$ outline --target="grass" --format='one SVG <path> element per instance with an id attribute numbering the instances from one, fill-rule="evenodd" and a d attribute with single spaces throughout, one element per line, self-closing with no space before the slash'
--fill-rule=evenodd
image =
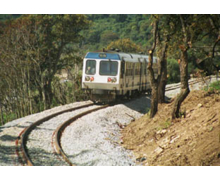
<path id="1" fill-rule="evenodd" d="M 11 121 L 12 120 L 16 119 L 17 117 L 15 113 L 13 113 L 7 114 L 3 113 L 3 125 L 1 119 L 0 121 L 0 126 L 4 125 L 6 123 Z"/>
<path id="2" fill-rule="evenodd" d="M 159 127 L 156 128 L 157 132 L 159 130 L 165 129 L 167 129 L 172 125 L 172 121 L 171 118 L 167 118 L 169 119 L 166 119 L 159 123 Z"/>
<path id="3" fill-rule="evenodd" d="M 220 91 L 220 81 L 218 81 L 211 83 L 209 86 L 209 88 L 207 87 L 204 88 L 205 91 Z"/>

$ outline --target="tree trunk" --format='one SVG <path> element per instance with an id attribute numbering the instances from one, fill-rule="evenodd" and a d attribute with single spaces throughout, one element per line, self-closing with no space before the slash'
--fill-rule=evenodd
<path id="1" fill-rule="evenodd" d="M 160 77 L 161 78 L 157 80 L 159 81 L 158 88 L 158 103 L 165 103 L 165 89 L 167 82 L 167 63 L 166 54 L 168 45 L 167 44 L 168 38 L 167 36 L 167 41 L 165 43 L 160 59 L 158 64 L 158 68 L 160 72 L 159 71 Z"/>
<path id="2" fill-rule="evenodd" d="M 158 110 L 158 86 L 157 82 L 154 83 L 156 84 L 152 86 L 152 90 L 151 103 L 151 109 L 150 118 L 153 118 L 157 112 Z"/>
<path id="3" fill-rule="evenodd" d="M 150 60 L 151 58 L 149 57 L 149 62 L 148 67 L 149 72 L 150 82 L 152 90 L 151 101 L 151 107 L 150 118 L 153 118 L 157 112 L 158 108 L 158 80 L 154 78 L 154 74 L 152 66 L 153 65 L 149 65 L 150 64 L 151 64 L 151 60 Z M 153 63 L 153 58 L 152 61 Z"/>
<path id="4" fill-rule="evenodd" d="M 183 43 L 185 45 L 180 45 L 181 54 L 180 63 L 179 61 L 180 73 L 181 87 L 181 91 L 176 98 L 174 102 L 172 113 L 172 119 L 174 119 L 180 117 L 180 112 L 179 114 L 181 104 L 185 99 L 189 93 L 190 92 L 189 88 L 188 79 L 188 59 L 187 52 L 189 48 L 189 44 L 190 40 L 189 35 L 189 29 L 187 29 L 186 23 L 183 15 L 179 15 L 181 24 L 182 25 Z"/>
<path id="5" fill-rule="evenodd" d="M 161 78 L 159 82 L 158 89 L 158 103 L 164 103 L 166 102 L 165 97 L 165 89 L 167 82 L 167 71 L 166 67 L 163 71 L 162 75 L 161 73 Z"/>
<path id="6" fill-rule="evenodd" d="M 158 108 L 158 79 L 160 79 L 160 77 L 159 73 L 157 79 L 155 79 L 153 68 L 152 69 L 153 63 L 153 54 L 156 47 L 156 43 L 158 27 L 158 23 L 157 19 L 154 23 L 153 37 L 154 41 L 151 50 L 149 50 L 149 60 L 148 65 L 147 67 L 149 72 L 150 82 L 152 90 L 151 103 L 151 107 L 150 118 L 153 118 L 157 112 Z"/>
<path id="7" fill-rule="evenodd" d="M 46 107 L 47 109 L 51 108 L 53 96 L 52 90 L 51 81 L 48 81 L 46 85 L 44 85 L 45 92 L 46 98 Z"/>
<path id="8" fill-rule="evenodd" d="M 180 67 L 181 84 L 181 91 L 176 98 L 174 102 L 172 113 L 172 119 L 178 118 L 180 116 L 180 112 L 179 114 L 181 104 L 185 99 L 189 93 L 190 92 L 188 82 L 188 63 L 187 54 L 187 50 L 182 50 L 184 51 L 181 51 Z"/>
<path id="9" fill-rule="evenodd" d="M 158 31 L 157 39 L 158 49 L 160 49 L 162 50 L 158 52 L 159 59 L 158 66 L 158 75 L 160 75 L 158 79 L 158 103 L 165 103 L 165 87 L 167 83 L 167 61 L 166 56 L 167 54 L 168 44 L 170 40 L 170 32 L 165 31 L 161 30 L 162 31 Z M 170 18 L 168 18 L 166 22 L 166 23 L 168 26 L 170 22 Z M 162 41 L 161 37 L 163 37 L 164 40 Z"/>

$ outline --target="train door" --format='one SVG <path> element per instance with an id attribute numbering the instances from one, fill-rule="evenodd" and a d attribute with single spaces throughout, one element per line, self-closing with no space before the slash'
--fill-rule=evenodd
<path id="1" fill-rule="evenodd" d="M 132 91 L 134 89 L 135 81 L 135 73 L 136 63 L 132 63 Z"/>

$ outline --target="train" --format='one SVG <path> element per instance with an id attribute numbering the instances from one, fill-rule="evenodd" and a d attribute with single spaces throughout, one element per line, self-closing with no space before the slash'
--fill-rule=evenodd
<path id="1" fill-rule="evenodd" d="M 82 88 L 85 92 L 89 98 L 91 100 L 96 103 L 102 102 L 103 103 L 108 103 L 113 102 L 119 99 L 125 98 L 129 98 L 143 93 L 151 93 L 151 86 L 149 81 L 149 77 L 147 67 L 149 56 L 142 54 L 127 53 L 116 51 L 107 51 L 103 50 L 103 51 L 88 52 L 85 56 L 83 60 L 82 81 Z M 153 69 L 156 77 L 158 73 L 157 61 L 158 61 L 157 57 L 153 57 Z"/>

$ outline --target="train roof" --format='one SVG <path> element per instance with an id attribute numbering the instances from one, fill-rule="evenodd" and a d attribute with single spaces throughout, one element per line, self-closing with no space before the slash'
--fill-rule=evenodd
<path id="1" fill-rule="evenodd" d="M 119 60 L 123 60 L 127 62 L 140 62 L 138 61 L 142 62 L 146 60 L 148 62 L 149 57 L 148 55 L 140 54 L 127 53 L 121 52 L 109 51 L 111 52 L 88 52 L 85 57 L 85 58 L 90 59 L 104 59 Z M 154 64 L 156 61 L 157 63 L 157 59 L 155 56 L 153 59 Z"/>

